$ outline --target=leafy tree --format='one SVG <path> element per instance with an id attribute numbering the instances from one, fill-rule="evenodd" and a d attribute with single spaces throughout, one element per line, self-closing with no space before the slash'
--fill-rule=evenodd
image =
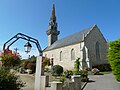
<path id="1" fill-rule="evenodd" d="M 32 56 L 29 58 L 27 59 L 30 61 L 34 63 L 36 63 L 36 56 L 32 55 L 34 56 Z"/>
<path id="2" fill-rule="evenodd" d="M 117 81 L 120 81 L 120 39 L 117 40 L 109 43 L 109 46 L 108 57 L 112 70 L 112 71 L 115 76 Z"/>
<path id="3" fill-rule="evenodd" d="M 35 73 L 36 65 L 36 56 L 32 55 L 34 56 L 31 56 L 31 57 L 27 59 L 23 59 L 21 65 L 24 69 L 31 69 L 33 73 Z M 45 67 L 46 66 L 48 65 L 49 67 L 50 63 L 50 59 L 46 57 L 42 57 L 42 67 L 44 71 Z"/>
<path id="4" fill-rule="evenodd" d="M 24 69 L 31 69 L 27 67 L 30 66 L 28 64 L 30 63 L 35 64 L 34 66 L 36 65 L 36 55 L 35 57 L 34 55 L 29 58 L 27 59 L 22 59 L 21 62 L 22 62 L 21 65 Z M 34 67 L 34 68 L 35 68 L 36 67 Z"/>

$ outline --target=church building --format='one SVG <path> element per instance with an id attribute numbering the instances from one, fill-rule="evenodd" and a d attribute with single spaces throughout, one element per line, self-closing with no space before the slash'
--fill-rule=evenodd
<path id="1" fill-rule="evenodd" d="M 87 67 L 92 68 L 92 66 L 102 64 L 104 64 L 108 62 L 107 59 L 107 46 L 108 48 L 107 42 L 104 37 L 97 25 L 90 26 L 90 27 L 80 31 L 71 35 L 66 37 L 59 40 L 58 41 L 58 36 L 60 33 L 60 31 L 58 31 L 57 26 L 55 11 L 55 7 L 53 4 L 52 11 L 52 15 L 51 15 L 49 24 L 48 29 L 46 33 L 48 37 L 48 45 L 43 51 L 43 55 L 49 57 L 47 58 L 53 59 L 53 64 L 56 65 L 60 65 L 65 69 L 69 70 L 73 70 L 74 68 L 74 63 L 77 58 L 80 58 L 80 68 Z"/>

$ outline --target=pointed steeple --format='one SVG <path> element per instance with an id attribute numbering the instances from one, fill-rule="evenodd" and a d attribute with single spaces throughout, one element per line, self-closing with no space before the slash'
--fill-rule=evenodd
<path id="1" fill-rule="evenodd" d="M 50 21 L 53 21 L 51 22 L 56 23 L 56 19 L 55 10 L 55 5 L 53 4 L 51 17 L 50 16 Z"/>
<path id="2" fill-rule="evenodd" d="M 58 41 L 58 36 L 60 33 L 61 32 L 57 30 L 57 25 L 55 11 L 55 5 L 53 4 L 52 10 L 52 14 L 50 18 L 48 29 L 46 33 L 48 36 L 48 46 L 52 45 L 57 39 Z"/>
<path id="3" fill-rule="evenodd" d="M 51 17 L 56 19 L 55 12 L 55 5 L 53 3 L 52 12 L 52 16 Z"/>

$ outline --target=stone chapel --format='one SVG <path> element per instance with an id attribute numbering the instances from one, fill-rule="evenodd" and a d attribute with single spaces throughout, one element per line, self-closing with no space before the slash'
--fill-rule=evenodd
<path id="1" fill-rule="evenodd" d="M 94 25 L 90 27 L 73 34 L 64 38 L 58 40 L 58 36 L 60 33 L 60 31 L 58 31 L 57 26 L 55 11 L 55 7 L 53 4 L 52 10 L 52 14 L 50 18 L 48 29 L 46 32 L 46 33 L 48 37 L 48 45 L 43 51 L 43 55 L 49 57 L 47 58 L 53 59 L 53 64 L 56 65 L 60 65 L 65 69 L 69 70 L 73 70 L 74 68 L 74 63 L 77 58 L 80 58 L 80 66 L 81 68 L 86 67 L 92 68 L 92 66 L 100 64 L 104 64 L 108 62 L 107 59 L 107 49 L 108 47 L 107 42 L 104 37 L 97 25 Z"/>

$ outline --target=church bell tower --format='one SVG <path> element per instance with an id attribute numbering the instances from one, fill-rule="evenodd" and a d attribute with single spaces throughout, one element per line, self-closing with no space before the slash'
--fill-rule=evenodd
<path id="1" fill-rule="evenodd" d="M 52 45 L 57 39 L 58 41 L 58 36 L 60 33 L 61 32 L 57 30 L 57 25 L 55 13 L 55 8 L 54 3 L 52 9 L 52 14 L 50 18 L 48 29 L 46 32 L 46 33 L 48 37 L 48 46 Z"/>

